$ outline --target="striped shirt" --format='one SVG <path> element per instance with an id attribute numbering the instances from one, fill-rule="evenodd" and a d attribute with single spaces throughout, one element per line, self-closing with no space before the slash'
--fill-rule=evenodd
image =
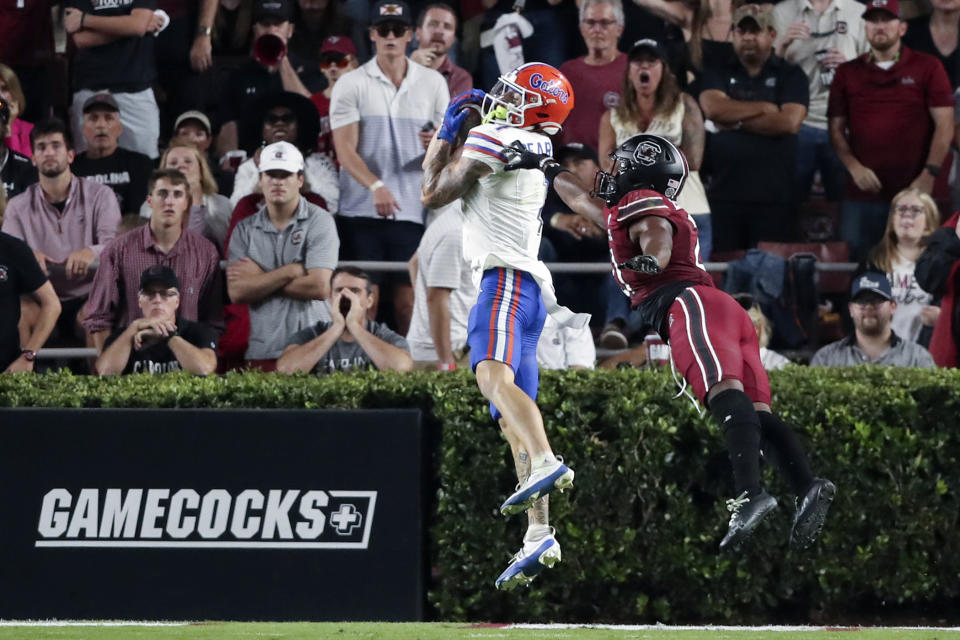
<path id="1" fill-rule="evenodd" d="M 120 218 L 120 211 L 116 197 L 110 188 L 90 180 L 74 176 L 71 181 L 68 196 L 62 213 L 47 200 L 39 183 L 29 186 L 26 191 L 10 200 L 3 218 L 3 231 L 23 240 L 34 250 L 49 256 L 56 263 L 64 263 L 73 252 L 89 247 L 98 258 L 106 244 L 115 237 Z M 94 276 L 91 270 L 82 279 L 68 278 L 63 267 L 50 269 L 50 280 L 59 297 L 66 299 L 85 296 L 90 292 Z"/>
<path id="2" fill-rule="evenodd" d="M 423 224 L 425 209 L 419 200 L 423 173 L 421 166 L 425 151 L 418 135 L 427 123 L 439 128 L 449 99 L 449 91 L 446 81 L 438 72 L 408 60 L 406 74 L 399 88 L 383 74 L 375 58 L 341 77 L 334 86 L 331 97 L 330 125 L 333 130 L 359 122 L 359 135 L 356 150 L 371 172 L 384 182 L 402 208 L 396 215 L 397 220 Z M 341 166 L 339 216 L 378 218 L 371 193 Z"/>
<path id="3" fill-rule="evenodd" d="M 172 268 L 180 283 L 180 303 L 178 315 L 188 320 L 201 322 L 220 330 L 223 326 L 222 303 L 222 278 L 217 250 L 211 242 L 188 230 L 183 230 L 177 242 L 168 253 L 163 253 L 155 244 L 149 224 L 120 235 L 103 249 L 82 325 L 90 332 L 110 331 L 126 326 L 141 315 L 138 300 L 140 277 L 144 270 L 157 264 Z"/>

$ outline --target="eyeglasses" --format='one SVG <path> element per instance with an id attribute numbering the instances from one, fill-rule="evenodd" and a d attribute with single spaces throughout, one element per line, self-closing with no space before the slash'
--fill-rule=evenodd
<path id="1" fill-rule="evenodd" d="M 296 122 L 296 116 L 290 112 L 286 112 L 282 113 L 268 113 L 265 117 L 265 122 L 270 125 L 285 124 L 291 124 Z"/>
<path id="2" fill-rule="evenodd" d="M 918 205 L 898 205 L 893 209 L 896 213 L 906 217 L 916 217 L 925 214 L 925 208 Z"/>
<path id="3" fill-rule="evenodd" d="M 148 300 L 151 300 L 158 296 L 164 300 L 172 298 L 179 295 L 179 291 L 173 287 L 172 289 L 162 290 L 154 290 L 150 291 L 142 290 L 138 294 Z"/>
<path id="4" fill-rule="evenodd" d="M 322 59 L 320 60 L 319 65 L 320 69 L 328 69 L 334 66 L 340 69 L 344 69 L 348 67 L 350 63 L 348 56 L 344 56 L 337 59 L 332 58 Z"/>
<path id="5" fill-rule="evenodd" d="M 408 26 L 402 23 L 383 23 L 376 26 L 375 29 L 380 36 L 385 38 L 392 34 L 396 37 L 401 37 L 406 33 L 409 28 Z"/>
<path id="6" fill-rule="evenodd" d="M 584 19 L 582 23 L 585 27 L 589 29 L 595 27 L 599 27 L 603 29 L 609 28 L 616 24 L 618 24 L 616 20 L 608 19 L 599 20 L 595 19 Z"/>

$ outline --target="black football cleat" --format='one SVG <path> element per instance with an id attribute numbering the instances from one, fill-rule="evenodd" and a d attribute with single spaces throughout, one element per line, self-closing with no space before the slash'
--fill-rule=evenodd
<path id="1" fill-rule="evenodd" d="M 720 550 L 738 549 L 742 544 L 748 540 L 761 521 L 772 511 L 777 508 L 777 501 L 764 490 L 752 497 L 747 497 L 746 491 L 736 498 L 727 501 L 727 507 L 732 513 L 727 532 L 720 544 Z"/>
<path id="2" fill-rule="evenodd" d="M 815 478 L 811 485 L 798 506 L 795 514 L 789 542 L 791 548 L 797 550 L 805 549 L 811 546 L 817 539 L 823 527 L 826 515 L 836 493 L 836 487 L 830 480 Z"/>

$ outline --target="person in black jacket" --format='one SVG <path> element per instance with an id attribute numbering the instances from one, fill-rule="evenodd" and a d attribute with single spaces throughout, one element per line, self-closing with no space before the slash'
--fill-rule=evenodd
<path id="1" fill-rule="evenodd" d="M 917 260 L 915 275 L 918 283 L 926 291 L 936 296 L 942 295 L 941 312 L 935 325 L 929 348 L 937 365 L 941 367 L 958 367 L 958 346 L 960 342 L 960 276 L 957 269 L 960 264 L 960 229 L 957 225 L 960 212 L 957 212 L 939 229 L 930 236 L 926 248 Z"/>

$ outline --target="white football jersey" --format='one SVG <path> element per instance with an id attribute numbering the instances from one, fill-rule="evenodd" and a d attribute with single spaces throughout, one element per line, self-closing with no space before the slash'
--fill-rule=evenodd
<path id="1" fill-rule="evenodd" d="M 478 286 L 485 270 L 495 267 L 513 268 L 528 272 L 538 281 L 547 309 L 561 324 L 583 326 L 590 318 L 584 314 L 574 314 L 557 304 L 549 270 L 538 258 L 543 222 L 540 214 L 546 198 L 548 186 L 543 173 L 538 170 L 505 171 L 506 158 L 502 149 L 518 140 L 532 151 L 553 156 L 552 142 L 546 135 L 504 125 L 482 124 L 470 129 L 461 156 L 486 163 L 493 171 L 480 179 L 462 198 L 463 221 L 463 254 L 473 269 L 474 279 Z"/>

